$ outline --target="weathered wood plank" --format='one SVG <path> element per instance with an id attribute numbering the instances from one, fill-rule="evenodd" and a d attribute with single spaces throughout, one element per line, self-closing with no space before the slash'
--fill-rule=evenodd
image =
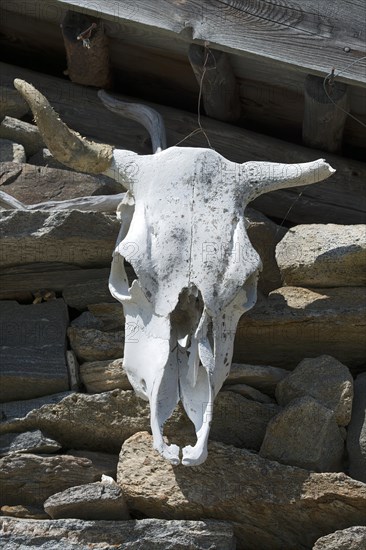
<path id="1" fill-rule="evenodd" d="M 127 23 L 143 26 L 147 29 L 157 29 L 161 32 L 179 34 L 182 39 L 208 41 L 215 47 L 240 55 L 248 55 L 275 60 L 283 64 L 299 68 L 304 71 L 320 75 L 328 74 L 332 66 L 341 70 L 363 55 L 365 34 L 364 3 L 360 0 L 349 1 L 305 0 L 300 5 L 285 1 L 274 3 L 258 0 L 247 1 L 241 0 L 187 0 L 183 2 L 176 0 L 146 0 L 138 3 L 134 0 L 119 2 L 112 0 L 99 0 L 95 3 L 88 0 L 38 0 L 31 2 L 20 0 L 2 0 L 3 9 L 54 21 L 59 18 L 62 8 L 69 8 L 109 20 L 115 25 Z M 351 67 L 339 77 L 342 81 L 366 86 L 366 60 Z"/>
<path id="2" fill-rule="evenodd" d="M 148 0 L 138 3 L 134 0 L 126 0 L 122 3 L 109 0 L 99 0 L 96 4 L 86 0 L 58 0 L 58 4 L 71 8 L 85 10 L 86 13 L 98 14 L 115 22 L 128 21 L 179 34 L 187 28 L 191 29 L 193 39 L 210 42 L 213 46 L 238 54 L 243 53 L 270 58 L 315 74 L 328 74 L 331 67 L 342 68 L 361 57 L 364 50 L 365 27 L 364 20 L 364 6 L 361 1 L 347 2 L 336 2 L 331 7 L 327 0 L 306 0 L 300 4 L 293 4 L 287 1 L 272 3 L 259 0 L 247 1 L 219 0 L 188 0 L 184 2 L 174 1 L 174 5 L 166 0 Z M 356 64 L 341 76 L 342 81 L 357 83 L 366 86 L 365 60 Z"/>
<path id="3" fill-rule="evenodd" d="M 366 165 L 360 162 L 328 154 L 327 159 L 337 171 L 330 181 L 311 186 L 303 191 L 303 195 L 297 200 L 299 190 L 277 191 L 258 198 L 255 202 L 255 207 L 266 214 L 281 219 L 286 216 L 289 221 L 296 223 L 364 223 L 366 207 Z M 146 133 L 134 122 L 117 118 L 99 103 L 96 91 L 52 77 L 0 63 L 0 84 L 12 89 L 14 78 L 23 78 L 30 81 L 46 95 L 67 124 L 79 132 L 139 153 L 151 153 L 151 148 L 146 140 Z M 214 148 L 229 159 L 238 162 L 244 162 L 248 160 L 264 160 L 287 163 L 308 162 L 321 156 L 320 152 L 255 133 L 204 117 L 202 123 Z M 168 146 L 175 145 L 197 128 L 197 119 L 194 115 L 168 107 L 146 103 L 155 108 L 163 117 L 166 125 Z M 182 142 L 182 146 L 194 146 L 207 147 L 207 142 L 202 134 L 196 134 Z"/>

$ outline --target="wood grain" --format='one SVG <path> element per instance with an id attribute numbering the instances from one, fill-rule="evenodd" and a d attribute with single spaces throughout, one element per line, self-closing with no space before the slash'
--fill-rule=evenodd
<path id="1" fill-rule="evenodd" d="M 122 4 L 109 0 L 100 0 L 94 3 L 87 0 L 58 0 L 59 5 L 81 9 L 88 13 L 102 13 L 105 18 L 115 21 L 129 21 L 164 31 L 169 31 L 178 34 L 190 29 L 191 38 L 202 41 L 209 41 L 212 46 L 240 55 L 245 54 L 273 59 L 315 74 L 324 75 L 328 74 L 332 66 L 342 69 L 363 55 L 366 29 L 364 6 L 360 0 L 329 3 L 327 0 L 304 0 L 301 5 L 288 1 L 271 2 L 264 0 L 235 1 L 231 0 L 187 0 L 183 3 L 179 0 L 145 0 L 137 4 L 135 0 L 125 0 Z M 366 86 L 366 59 L 350 68 L 339 77 L 343 81 Z"/>

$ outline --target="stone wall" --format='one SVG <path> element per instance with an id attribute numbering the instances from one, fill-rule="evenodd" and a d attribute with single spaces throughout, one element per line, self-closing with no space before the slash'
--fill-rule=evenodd
<path id="1" fill-rule="evenodd" d="M 282 549 L 339 548 L 334 543 L 355 536 L 364 545 L 366 520 L 366 447 L 365 270 L 366 238 L 365 226 L 299 225 L 287 231 L 258 212 L 248 208 L 249 236 L 264 261 L 258 304 L 239 321 L 232 371 L 216 400 L 207 462 L 197 467 L 172 466 L 152 450 L 148 404 L 136 397 L 123 370 L 123 344 L 132 327 L 125 327 L 122 307 L 108 293 L 108 278 L 111 255 L 119 227 L 115 216 L 94 212 L 1 210 L 0 215 L 0 329 L 0 412 L 0 496 L 2 537 L 8 547 L 55 548 L 153 548 Z M 1 141 L 0 188 L 25 204 L 120 191 L 111 180 L 60 169 L 41 145 L 31 154 L 15 142 Z M 164 432 L 183 445 L 194 441 L 194 428 L 178 405 Z"/>

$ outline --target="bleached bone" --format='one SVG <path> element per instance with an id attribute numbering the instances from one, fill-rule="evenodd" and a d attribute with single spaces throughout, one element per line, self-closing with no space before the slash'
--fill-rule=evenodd
<path id="1" fill-rule="evenodd" d="M 281 188 L 313 184 L 330 176 L 334 171 L 323 159 L 301 164 L 282 164 L 262 162 L 233 163 L 211 149 L 172 147 L 152 155 L 140 156 L 129 151 L 115 149 L 104 173 L 122 183 L 128 191 L 118 209 L 121 227 L 113 256 L 109 285 L 111 294 L 123 304 L 126 321 L 124 367 L 137 394 L 150 402 L 154 447 L 175 465 L 180 462 L 178 445 L 167 445 L 163 439 L 163 426 L 180 399 L 195 427 L 197 438 L 196 445 L 183 448 L 182 465 L 199 465 L 205 460 L 214 399 L 229 373 L 237 324 L 242 314 L 254 306 L 261 261 L 246 233 L 244 213 L 246 205 L 258 195 Z M 130 286 L 124 267 L 125 258 L 131 263 L 138 277 Z M 102 97 L 107 107 L 119 110 L 117 101 L 103 93 Z M 28 86 L 18 86 L 34 112 L 37 108 L 27 94 Z"/>

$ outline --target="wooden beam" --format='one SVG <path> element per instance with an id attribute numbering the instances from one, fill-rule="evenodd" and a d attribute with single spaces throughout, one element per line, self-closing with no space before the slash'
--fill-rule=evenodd
<path id="1" fill-rule="evenodd" d="M 196 44 L 191 44 L 188 53 L 188 57 L 199 86 L 202 90 L 203 103 L 206 115 L 212 118 L 223 121 L 235 121 L 240 118 L 241 110 L 241 106 L 239 92 L 239 88 L 228 57 L 224 52 L 210 49 Z"/>
<path id="2" fill-rule="evenodd" d="M 249 2 L 229 0 L 191 0 L 168 2 L 164 0 L 126 0 L 119 2 L 112 0 L 35 0 L 31 2 L 20 0 L 2 0 L 3 9 L 31 14 L 37 12 L 40 17 L 56 19 L 59 8 L 71 9 L 109 20 L 116 26 L 129 24 L 138 26 L 142 32 L 158 31 L 163 36 L 169 34 L 189 42 L 193 39 L 202 42 L 208 41 L 212 47 L 242 56 L 255 56 L 259 63 L 264 57 L 285 66 L 291 66 L 308 73 L 325 76 L 333 66 L 339 71 L 347 67 L 339 77 L 340 81 L 366 86 L 366 59 L 349 66 L 355 61 L 363 57 L 365 36 L 364 13 L 364 3 L 360 0 L 331 3 L 327 0 L 305 0 L 300 4 L 286 0 L 278 3 L 264 2 Z"/>
<path id="3" fill-rule="evenodd" d="M 80 84 L 94 86 L 100 88 L 110 88 L 112 81 L 108 43 L 108 39 L 105 35 L 102 21 L 96 18 L 80 13 L 71 11 L 67 11 L 61 26 L 67 57 L 67 64 L 68 68 L 67 73 L 71 81 Z"/>
<path id="4" fill-rule="evenodd" d="M 330 180 L 305 188 L 291 189 L 265 194 L 254 201 L 253 206 L 267 215 L 295 223 L 339 223 L 344 224 L 365 223 L 366 201 L 366 164 L 327 153 L 327 160 L 337 171 Z M 97 97 L 97 93 L 94 89 L 81 86 L 59 79 L 17 67 L 0 63 L 0 85 L 13 89 L 13 78 L 22 78 L 33 83 L 43 93 L 47 96 L 64 121 L 74 129 L 85 135 L 113 144 L 118 147 L 132 150 L 138 153 L 151 154 L 151 148 L 147 132 L 134 122 L 120 118 L 106 109 Z M 319 158 L 319 151 L 289 143 L 207 118 L 202 116 L 201 121 L 214 148 L 229 160 L 240 162 L 264 160 L 286 163 L 307 162 Z M 197 119 L 195 115 L 172 108 L 146 102 L 144 103 L 156 109 L 163 117 L 166 126 L 168 147 L 175 145 L 197 128 Z M 207 147 L 206 138 L 201 134 L 197 133 L 182 142 L 182 146 Z M 116 96 L 122 99 L 133 99 L 120 96 Z M 136 103 L 140 100 L 133 98 Z"/>
<path id="5" fill-rule="evenodd" d="M 348 89 L 346 84 L 318 77 L 312 75 L 308 75 L 305 80 L 305 86 L 304 90 L 305 104 L 302 133 L 304 145 L 330 152 L 340 151 L 342 147 L 342 140 L 344 128 L 349 108 Z"/>

